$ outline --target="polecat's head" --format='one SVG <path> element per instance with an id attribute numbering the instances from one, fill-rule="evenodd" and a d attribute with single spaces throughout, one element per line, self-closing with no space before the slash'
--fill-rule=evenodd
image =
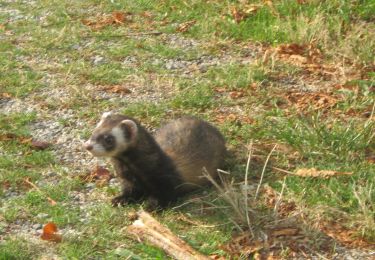
<path id="1" fill-rule="evenodd" d="M 115 156 L 120 153 L 125 151 L 136 142 L 137 138 L 138 128 L 137 124 L 133 121 L 122 115 L 111 113 L 113 112 L 107 112 L 102 115 L 100 122 L 97 125 L 88 141 L 84 142 L 84 148 L 88 151 L 93 155 L 97 157 L 111 157 Z"/>

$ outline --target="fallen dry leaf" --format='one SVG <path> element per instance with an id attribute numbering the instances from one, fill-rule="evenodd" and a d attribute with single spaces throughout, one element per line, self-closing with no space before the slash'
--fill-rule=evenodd
<path id="1" fill-rule="evenodd" d="M 28 145 L 32 148 L 38 150 L 44 150 L 51 146 L 51 143 L 46 142 L 42 141 L 34 140 L 32 137 L 20 136 L 11 133 L 7 133 L 5 134 L 0 135 L 0 141 L 6 141 L 13 140 L 17 140 L 19 143 Z"/>
<path id="2" fill-rule="evenodd" d="M 98 30 L 110 25 L 123 25 L 125 22 L 128 14 L 120 11 L 115 11 L 110 15 L 106 14 L 89 19 L 82 19 L 81 22 L 85 25 L 90 27 L 93 29 Z"/>
<path id="3" fill-rule="evenodd" d="M 110 179 L 111 177 L 110 171 L 105 168 L 101 166 L 96 166 L 95 170 L 92 173 L 96 178 L 101 179 Z"/>
<path id="4" fill-rule="evenodd" d="M 112 13 L 113 21 L 116 24 L 123 24 L 125 20 L 126 16 L 126 14 L 124 12 L 116 11 Z"/>
<path id="5" fill-rule="evenodd" d="M 227 259 L 223 256 L 221 256 L 216 254 L 213 254 L 209 255 L 210 260 L 211 259 L 218 260 L 223 260 Z"/>
<path id="6" fill-rule="evenodd" d="M 283 228 L 281 229 L 276 229 L 272 230 L 272 235 L 276 237 L 281 236 L 294 236 L 298 234 L 299 233 L 299 229 L 297 228 Z"/>
<path id="7" fill-rule="evenodd" d="M 30 146 L 32 148 L 36 150 L 44 150 L 50 147 L 51 145 L 52 144 L 44 141 L 32 140 Z"/>
<path id="8" fill-rule="evenodd" d="M 230 9 L 230 11 L 231 15 L 236 23 L 240 23 L 251 15 L 254 15 L 258 10 L 260 6 L 261 5 L 245 5 L 240 7 L 232 6 Z"/>
<path id="9" fill-rule="evenodd" d="M 328 93 L 317 93 L 311 92 L 313 93 L 301 92 L 290 92 L 286 94 L 285 98 L 287 99 L 288 103 L 293 105 L 298 111 L 302 113 L 307 112 L 310 107 L 314 109 L 315 110 L 326 110 L 333 107 L 339 102 L 339 98 L 332 94 Z"/>
<path id="10" fill-rule="evenodd" d="M 309 61 L 308 60 L 307 58 L 302 56 L 303 55 L 293 54 L 289 56 L 290 61 L 294 64 L 305 64 Z"/>
<path id="11" fill-rule="evenodd" d="M 255 120 L 254 119 L 247 116 L 237 115 L 233 113 L 229 113 L 217 112 L 215 115 L 215 121 L 219 123 L 230 122 L 236 122 L 240 124 L 251 124 L 255 122 Z"/>
<path id="12" fill-rule="evenodd" d="M 362 238 L 358 237 L 358 230 L 352 229 L 351 230 L 343 226 L 339 223 L 335 222 L 322 222 L 318 224 L 321 231 L 322 231 L 330 237 L 339 242 L 351 248 L 361 248 L 374 249 L 374 243 L 366 240 Z"/>
<path id="13" fill-rule="evenodd" d="M 299 169 L 295 172 L 292 174 L 294 175 L 302 177 L 316 177 L 327 178 L 335 176 L 350 175 L 354 174 L 351 172 L 340 172 L 329 170 L 318 170 L 315 168 L 306 169 L 308 168 L 302 168 L 300 169 Z"/>
<path id="14" fill-rule="evenodd" d="M 91 182 L 95 182 L 98 187 L 102 187 L 108 184 L 109 181 L 112 177 L 109 170 L 101 166 L 98 165 L 89 173 L 79 177 L 81 180 L 87 183 Z"/>
<path id="15" fill-rule="evenodd" d="M 368 155 L 370 156 L 366 156 L 366 161 L 372 164 L 375 164 L 375 155 Z"/>
<path id="16" fill-rule="evenodd" d="M 244 92 L 242 91 L 231 91 L 229 94 L 229 95 L 232 99 L 236 99 L 240 98 L 244 96 Z"/>
<path id="17" fill-rule="evenodd" d="M 277 207 L 277 213 L 281 216 L 285 217 L 290 215 L 296 210 L 297 206 L 293 201 L 283 199 L 279 202 L 280 196 L 272 187 L 268 185 L 264 185 L 262 189 L 262 198 L 265 202 L 266 206 L 272 209 L 275 209 L 276 203 L 280 203 Z"/>
<path id="18" fill-rule="evenodd" d="M 214 90 L 218 93 L 223 93 L 227 92 L 227 89 L 224 87 L 216 87 Z"/>
<path id="19" fill-rule="evenodd" d="M 238 8 L 236 7 L 232 7 L 231 9 L 231 13 L 233 18 L 236 23 L 239 23 L 245 19 L 246 15 L 243 11 L 238 10 Z"/>
<path id="20" fill-rule="evenodd" d="M 4 92 L 2 94 L 1 92 L 1 97 L 5 99 L 9 99 L 13 97 L 12 96 L 10 93 Z"/>
<path id="21" fill-rule="evenodd" d="M 110 86 L 101 86 L 100 89 L 107 92 L 121 94 L 127 94 L 131 93 L 131 90 L 128 88 L 124 86 L 120 85 L 112 85 Z"/>
<path id="22" fill-rule="evenodd" d="M 20 136 L 19 138 L 18 136 L 18 142 L 22 143 L 20 144 L 25 144 L 31 146 L 32 144 L 33 138 L 31 137 Z"/>
<path id="23" fill-rule="evenodd" d="M 321 51 L 318 49 L 314 43 L 301 45 L 302 44 L 298 44 L 292 43 L 294 44 L 284 44 L 280 45 L 277 47 L 275 49 L 277 53 L 281 58 L 290 62 L 295 65 L 311 64 L 315 64 L 316 67 L 316 65 L 321 63 L 323 58 Z"/>
<path id="24" fill-rule="evenodd" d="M 188 21 L 183 23 L 179 25 L 178 25 L 176 30 L 179 32 L 185 32 L 189 30 L 196 22 L 195 20 L 190 20 L 192 21 Z"/>
<path id="25" fill-rule="evenodd" d="M 4 133 L 6 134 L 1 134 L 0 137 L 0 141 L 8 141 L 17 139 L 19 137 L 15 134 L 9 133 Z"/>
<path id="26" fill-rule="evenodd" d="M 49 222 L 43 228 L 43 232 L 41 236 L 41 239 L 57 243 L 62 241 L 62 236 L 56 232 L 58 232 L 58 230 L 56 224 Z"/>
<path id="27" fill-rule="evenodd" d="M 258 240 L 255 240 L 251 239 L 249 234 L 248 233 L 244 233 L 237 236 L 233 237 L 231 241 L 225 245 L 221 246 L 221 250 L 222 249 L 227 252 L 232 256 L 249 256 L 259 251 L 265 247 L 267 243 L 264 243 Z"/>
<path id="28" fill-rule="evenodd" d="M 7 180 L 1 182 L 1 186 L 3 187 L 3 190 L 6 190 L 10 188 L 11 187 L 11 183 Z"/>
<path id="29" fill-rule="evenodd" d="M 297 55 L 301 55 L 305 54 L 306 50 L 306 46 L 297 44 L 282 44 L 276 48 L 276 51 L 280 54 Z"/>
<path id="30" fill-rule="evenodd" d="M 140 15 L 145 18 L 149 18 L 147 19 L 153 18 L 154 15 L 149 11 L 145 11 L 140 14 Z"/>

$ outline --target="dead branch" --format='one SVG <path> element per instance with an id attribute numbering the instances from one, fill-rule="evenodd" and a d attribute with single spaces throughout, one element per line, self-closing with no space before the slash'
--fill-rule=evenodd
<path id="1" fill-rule="evenodd" d="M 193 259 L 202 260 L 211 259 L 196 251 L 185 242 L 175 235 L 167 228 L 161 224 L 149 214 L 144 211 L 140 211 L 138 214 L 138 219 L 133 222 L 134 223 L 125 230 L 130 234 L 135 237 L 139 241 L 145 241 L 162 249 L 169 255 L 176 259 L 187 260 Z"/>

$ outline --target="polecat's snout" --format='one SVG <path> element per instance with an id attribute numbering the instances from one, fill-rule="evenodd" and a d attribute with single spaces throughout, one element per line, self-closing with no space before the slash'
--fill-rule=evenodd
<path id="1" fill-rule="evenodd" d="M 93 145 L 88 141 L 86 141 L 83 145 L 83 146 L 87 151 L 91 151 L 93 149 Z"/>

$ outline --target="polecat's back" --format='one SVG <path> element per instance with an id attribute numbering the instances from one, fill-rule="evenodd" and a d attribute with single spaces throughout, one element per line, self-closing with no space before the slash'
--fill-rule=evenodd
<path id="1" fill-rule="evenodd" d="M 217 171 L 222 165 L 226 152 L 225 141 L 218 129 L 206 122 L 192 117 L 186 117 L 174 121 L 164 126 L 156 133 L 155 138 L 162 149 L 167 155 L 171 157 L 183 179 L 184 183 L 180 188 L 181 192 L 185 192 L 201 186 L 207 184 L 208 180 L 201 175 L 204 167 L 214 178 L 217 174 Z"/>

